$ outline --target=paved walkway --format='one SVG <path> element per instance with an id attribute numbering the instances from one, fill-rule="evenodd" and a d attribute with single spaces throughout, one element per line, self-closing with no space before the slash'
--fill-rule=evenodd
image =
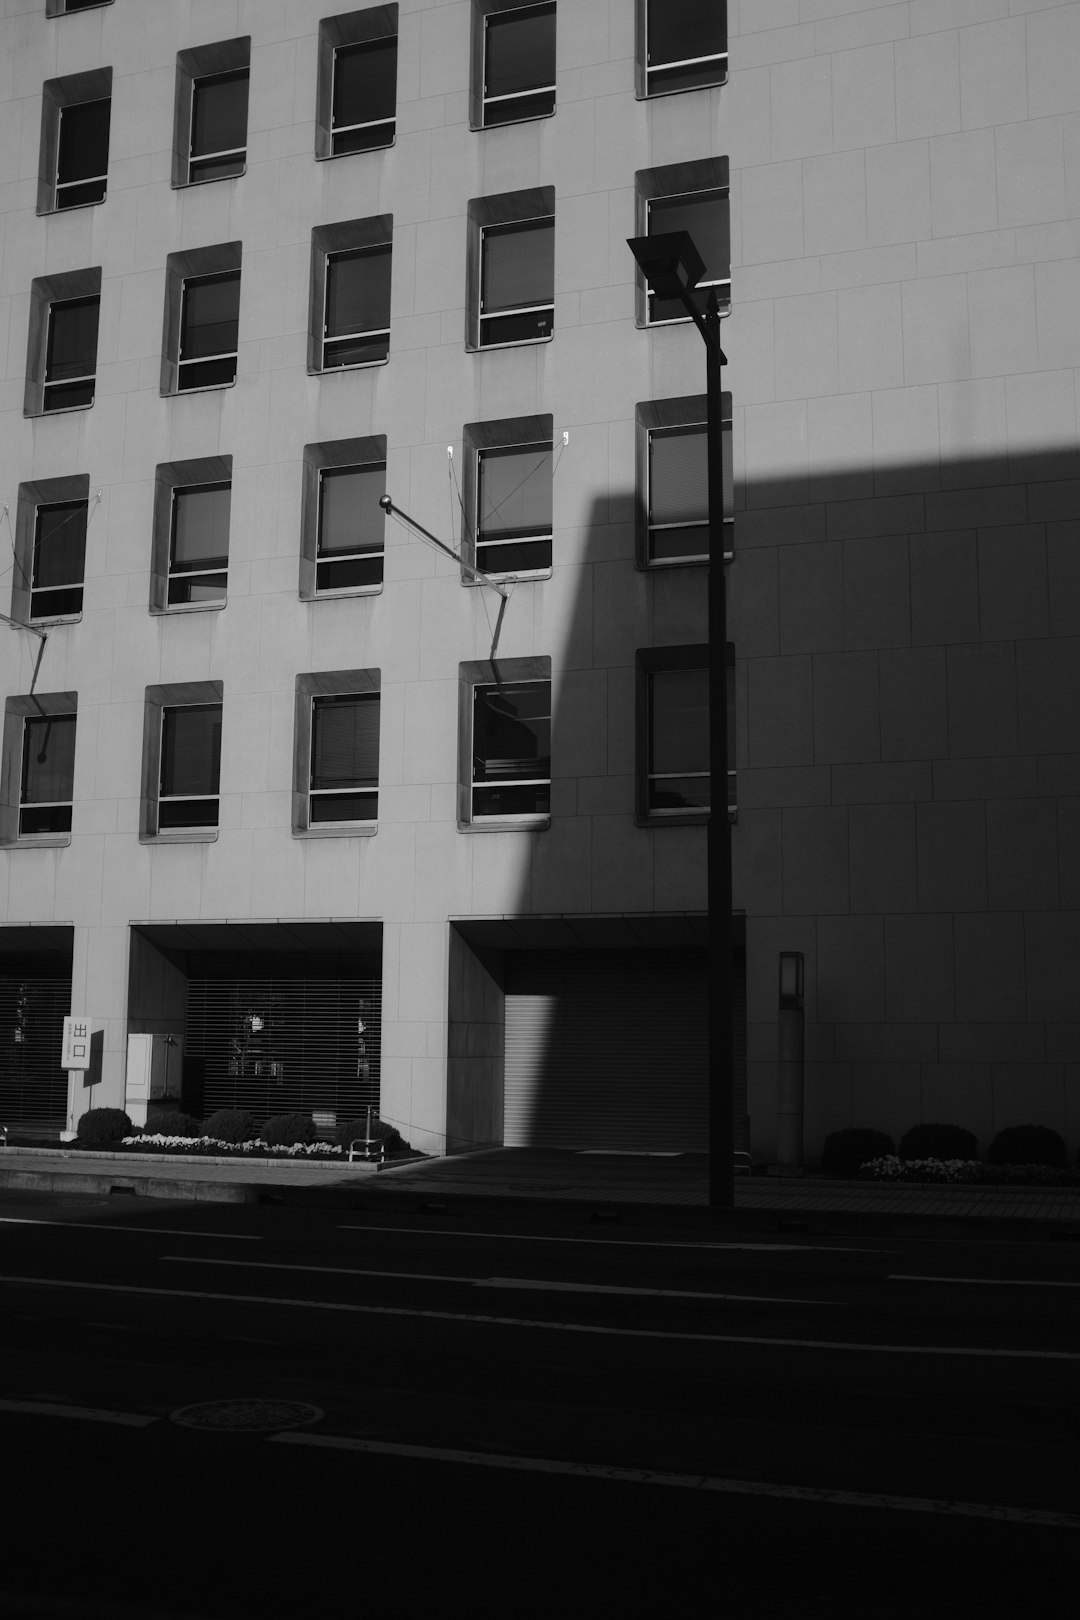
<path id="1" fill-rule="evenodd" d="M 388 1166 L 377 1175 L 372 1165 L 290 1160 L 191 1159 L 178 1156 L 140 1160 L 131 1155 L 85 1154 L 15 1147 L 0 1149 L 0 1187 L 106 1195 L 114 1189 L 155 1197 L 244 1202 L 260 1199 L 335 1206 L 443 1202 L 512 1206 L 522 1212 L 547 1205 L 619 1208 L 628 1216 L 710 1221 L 733 1218 L 707 1208 L 707 1165 L 704 1155 L 630 1155 L 503 1148 Z M 774 1227 L 779 1222 L 880 1231 L 895 1223 L 952 1229 L 977 1227 L 987 1235 L 1033 1235 L 1035 1227 L 1080 1233 L 1080 1188 L 1016 1188 L 872 1183 L 806 1177 L 736 1177 L 734 1220 L 746 1228 Z"/>

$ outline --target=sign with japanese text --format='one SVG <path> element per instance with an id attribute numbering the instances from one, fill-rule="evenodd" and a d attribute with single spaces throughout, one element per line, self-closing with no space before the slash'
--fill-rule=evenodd
<path id="1" fill-rule="evenodd" d="M 66 1070 L 88 1070 L 91 1066 L 92 1057 L 91 1020 L 84 1016 L 71 1015 L 64 1018 L 62 1067 Z"/>

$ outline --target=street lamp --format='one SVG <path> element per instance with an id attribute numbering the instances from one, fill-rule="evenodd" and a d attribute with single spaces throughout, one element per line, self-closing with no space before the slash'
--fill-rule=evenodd
<path id="1" fill-rule="evenodd" d="M 709 939 L 708 964 L 709 1004 L 709 1202 L 712 1207 L 733 1208 L 734 1133 L 733 1128 L 732 908 L 731 833 L 726 790 L 728 753 L 726 646 L 727 642 L 723 520 L 724 509 L 721 398 L 722 366 L 727 362 L 720 343 L 720 318 L 715 287 L 710 288 L 704 314 L 692 295 L 706 268 L 689 232 L 682 231 L 629 239 L 628 244 L 654 295 L 681 301 L 707 346 L 708 531 L 709 535 L 709 734 L 712 787 L 707 838 Z"/>

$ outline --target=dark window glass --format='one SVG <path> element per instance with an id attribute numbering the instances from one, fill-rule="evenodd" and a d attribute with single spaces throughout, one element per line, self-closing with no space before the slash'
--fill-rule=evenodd
<path id="1" fill-rule="evenodd" d="M 483 124 L 489 126 L 546 115 L 554 112 L 556 97 L 555 61 L 556 5 L 551 3 L 489 14 L 485 19 Z"/>
<path id="2" fill-rule="evenodd" d="M 476 567 L 490 573 L 526 572 L 549 569 L 552 557 L 552 447 L 532 445 L 482 451 L 478 453 Z"/>
<path id="3" fill-rule="evenodd" d="M 310 825 L 377 820 L 380 702 L 378 694 L 317 697 L 313 699 L 310 798 Z"/>
<path id="4" fill-rule="evenodd" d="M 551 217 L 484 229 L 482 235 L 480 346 L 490 346 L 549 338 L 553 332 L 554 242 L 554 221 Z"/>
<path id="5" fill-rule="evenodd" d="M 107 2 L 104 0 L 66 0 L 63 9 L 65 13 L 71 13 L 86 9 L 99 6 Z"/>
<path id="6" fill-rule="evenodd" d="M 710 802 L 708 668 L 653 671 L 649 677 L 649 714 L 648 811 L 652 814 L 708 810 Z"/>
<path id="7" fill-rule="evenodd" d="M 726 0 L 647 0 L 647 94 L 653 95 L 716 84 L 725 80 L 727 68 L 727 33 Z"/>
<path id="8" fill-rule="evenodd" d="M 334 54 L 332 109 L 332 154 L 339 155 L 390 145 L 395 135 L 397 36 L 338 48 Z"/>
<path id="9" fill-rule="evenodd" d="M 648 235 L 654 235 L 680 231 L 689 232 L 706 268 L 694 296 L 700 308 L 704 312 L 709 287 L 715 285 L 721 306 L 730 301 L 730 225 L 727 193 L 719 189 L 650 200 L 648 207 Z M 659 299 L 650 291 L 649 298 L 649 323 L 689 319 L 681 302 L 675 298 Z"/>
<path id="10" fill-rule="evenodd" d="M 60 108 L 57 169 L 56 208 L 61 209 L 101 202 L 106 195 L 111 99 L 104 98 L 95 101 L 70 104 Z"/>
<path id="11" fill-rule="evenodd" d="M 226 596 L 231 492 L 230 484 L 179 487 L 174 492 L 173 503 L 168 604 L 172 606 L 223 602 Z"/>
<path id="12" fill-rule="evenodd" d="M 82 610 L 84 569 L 88 506 L 86 500 L 37 507 L 32 572 L 30 619 L 59 617 L 77 614 Z"/>
<path id="13" fill-rule="evenodd" d="M 227 384 L 235 381 L 237 356 L 240 286 L 240 271 L 230 271 L 219 274 L 185 281 L 183 288 L 181 320 L 178 386 L 179 390 Z"/>
<path id="14" fill-rule="evenodd" d="M 221 704 L 164 707 L 162 714 L 159 825 L 161 829 L 217 826 L 221 736 Z"/>
<path id="15" fill-rule="evenodd" d="M 249 77 L 248 69 L 195 80 L 192 91 L 191 144 L 189 180 L 216 179 L 242 173 L 245 165 Z"/>
<path id="16" fill-rule="evenodd" d="M 550 766 L 551 690 L 549 681 L 532 681 L 503 685 L 479 686 L 474 689 L 473 718 L 473 774 L 472 811 L 474 818 L 489 817 L 507 818 L 548 814 L 550 805 Z"/>
<path id="17" fill-rule="evenodd" d="M 385 491 L 385 463 L 325 470 L 320 475 L 316 589 L 322 591 L 353 589 L 382 584 L 383 574 L 385 516 L 378 503 Z"/>
<path id="18" fill-rule="evenodd" d="M 91 404 L 94 400 L 97 339 L 100 301 L 98 295 L 86 298 L 53 303 L 50 307 L 47 345 L 43 407 L 46 411 Z"/>
<path id="19" fill-rule="evenodd" d="M 653 431 L 649 437 L 648 505 L 649 561 L 680 561 L 706 559 L 709 551 L 707 433 L 704 424 L 681 428 Z"/>
<path id="20" fill-rule="evenodd" d="M 24 835 L 70 832 L 71 826 L 76 718 L 74 714 L 27 717 L 24 723 L 21 780 L 19 833 Z"/>
<path id="21" fill-rule="evenodd" d="M 389 349 L 391 269 L 391 246 L 387 245 L 328 256 L 326 282 L 323 357 L 323 369 L 360 364 L 387 358 Z"/>

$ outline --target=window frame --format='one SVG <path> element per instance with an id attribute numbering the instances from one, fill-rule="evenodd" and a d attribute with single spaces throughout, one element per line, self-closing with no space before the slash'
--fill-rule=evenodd
<path id="1" fill-rule="evenodd" d="M 210 388 L 229 387 L 235 383 L 238 364 L 240 286 L 241 272 L 237 269 L 217 272 L 213 274 L 189 276 L 183 279 L 181 290 L 179 338 L 177 357 L 177 392 L 195 392 Z M 237 348 L 206 356 L 184 357 L 185 328 L 189 291 L 195 287 L 227 283 L 236 283 L 236 302 Z M 184 383 L 184 368 L 216 365 L 229 360 L 234 362 L 232 373 L 227 379 L 204 382 Z"/>
<path id="2" fill-rule="evenodd" d="M 153 615 L 178 614 L 223 610 L 227 604 L 228 569 L 231 558 L 231 522 L 230 527 L 230 553 L 225 566 L 225 589 L 220 599 L 196 602 L 170 602 L 170 585 L 174 572 L 172 564 L 177 493 L 191 488 L 233 486 L 233 457 L 217 456 L 160 464 L 155 468 L 155 481 L 149 610 Z"/>
<path id="3" fill-rule="evenodd" d="M 636 713 L 637 727 L 636 794 L 636 824 L 645 827 L 704 825 L 711 819 L 712 805 L 656 808 L 651 805 L 651 784 L 654 780 L 713 776 L 712 770 L 659 773 L 650 770 L 653 738 L 653 677 L 658 674 L 690 670 L 703 670 L 706 683 L 705 738 L 707 751 L 710 738 L 708 702 L 710 661 L 710 645 L 704 644 L 638 649 L 636 653 Z M 737 693 L 734 643 L 728 642 L 725 648 L 728 758 L 726 773 L 728 818 L 733 822 L 737 819 L 736 725 L 737 717 Z"/>
<path id="4" fill-rule="evenodd" d="M 482 458 L 492 452 L 546 447 L 554 456 L 553 417 L 544 415 L 521 417 L 466 424 L 463 431 L 463 478 L 462 499 L 464 522 L 463 556 L 474 568 L 482 570 L 480 560 L 480 503 L 481 483 L 480 470 Z M 542 580 L 551 577 L 554 552 L 554 487 L 552 482 L 552 521 L 547 534 L 530 537 L 527 543 L 547 539 L 552 554 L 546 565 L 534 569 L 493 571 L 480 581 L 463 569 L 462 582 L 469 586 L 495 582 Z"/>
<path id="5" fill-rule="evenodd" d="M 71 820 L 67 828 L 28 833 L 22 831 L 24 756 L 27 722 L 74 717 L 76 724 L 76 751 L 72 772 L 72 812 L 76 800 L 75 785 L 78 766 L 78 697 L 76 691 L 9 696 L 5 701 L 2 748 L 0 752 L 0 847 L 8 849 L 18 848 L 67 847 L 71 841 Z M 58 806 L 67 806 L 68 800 L 52 801 Z"/>
<path id="6" fill-rule="evenodd" d="M 489 351 L 552 342 L 555 327 L 555 189 L 551 186 L 472 199 L 468 203 L 468 223 L 466 279 L 466 347 L 470 352 Z M 486 313 L 483 308 L 486 272 L 485 243 L 491 233 L 506 235 L 516 230 L 527 230 L 550 224 L 552 247 L 551 301 Z M 548 311 L 548 331 L 533 335 L 487 342 L 484 330 L 485 323 L 517 319 Z"/>
<path id="7" fill-rule="evenodd" d="M 332 600 L 348 597 L 380 594 L 385 580 L 385 514 L 383 514 L 382 575 L 378 582 L 351 586 L 320 588 L 318 582 L 319 562 L 375 556 L 374 548 L 326 558 L 320 557 L 323 474 L 386 467 L 387 443 L 385 434 L 368 437 L 330 441 L 306 445 L 303 454 L 303 478 L 301 512 L 301 545 L 299 587 L 300 598 L 305 601 Z"/>
<path id="8" fill-rule="evenodd" d="M 228 570 L 228 549 L 223 565 L 205 566 L 199 569 L 185 569 L 178 565 L 176 559 L 177 530 L 182 500 L 194 494 L 229 492 L 231 498 L 231 481 L 225 482 L 177 485 L 173 487 L 170 529 L 170 548 L 167 605 L 170 612 L 202 607 L 225 607 L 227 600 Z M 212 598 L 203 598 L 196 602 L 173 599 L 174 585 L 178 588 L 184 581 L 207 580 L 220 575 L 220 594 Z"/>
<path id="9" fill-rule="evenodd" d="M 87 509 L 87 539 L 91 515 L 89 474 L 65 477 L 19 484 L 16 514 L 14 564 L 12 572 L 11 617 L 20 623 L 48 624 L 80 622 L 83 607 L 76 612 L 33 617 L 34 575 L 39 524 L 38 513 L 43 509 L 80 504 Z M 86 593 L 85 551 L 83 577 L 78 587 Z M 65 588 L 76 589 L 74 581 Z"/>
<path id="10" fill-rule="evenodd" d="M 309 303 L 308 372 L 312 375 L 329 375 L 388 364 L 392 331 L 393 291 L 393 215 L 380 215 L 313 228 L 311 235 L 311 273 Z M 368 335 L 363 332 L 327 338 L 326 331 L 331 262 L 346 257 L 369 255 L 385 251 L 389 256 L 391 290 L 386 327 L 370 328 L 370 335 L 385 336 L 386 352 L 378 357 L 326 367 L 326 342 L 340 343 Z"/>
<path id="11" fill-rule="evenodd" d="M 151 686 L 145 688 L 142 779 L 139 841 L 185 843 L 216 841 L 219 835 L 221 803 L 221 760 L 225 757 L 223 685 L 219 680 Z M 212 708 L 218 708 L 222 718 L 222 745 L 219 751 L 217 792 L 213 794 L 181 795 L 161 795 L 165 712 L 185 708 Z M 160 807 L 163 797 L 172 802 L 188 799 L 201 802 L 215 801 L 218 813 L 216 821 L 190 826 L 161 826 Z"/>
<path id="12" fill-rule="evenodd" d="M 397 115 L 397 76 L 398 4 L 391 3 L 322 19 L 319 24 L 315 140 L 315 156 L 318 161 L 387 149 L 395 144 Z M 351 126 L 334 126 L 334 94 L 339 52 L 374 46 L 389 39 L 395 41 L 394 115 L 389 119 L 375 120 Z M 388 124 L 387 138 L 348 150 L 335 150 L 335 137 L 353 128 L 385 128 Z"/>
<path id="13" fill-rule="evenodd" d="M 250 103 L 245 118 L 245 146 L 222 150 L 243 152 L 243 161 L 232 173 L 224 175 L 192 175 L 192 162 L 208 162 L 212 154 L 193 155 L 191 148 L 194 128 L 195 93 L 198 85 L 216 79 L 246 74 L 250 85 L 251 35 L 180 51 L 177 56 L 174 99 L 172 187 L 177 189 L 238 178 L 246 172 L 246 161 L 250 138 Z"/>
<path id="14" fill-rule="evenodd" d="M 239 369 L 240 316 L 241 306 L 238 292 L 236 365 L 231 380 L 196 384 L 181 389 L 181 352 L 186 288 L 191 283 L 204 282 L 236 274 L 242 292 L 242 242 L 236 241 L 167 255 L 160 380 L 160 392 L 163 397 L 234 387 Z M 210 363 L 214 357 L 182 362 L 188 365 Z M 223 351 L 221 358 L 233 357 L 233 351 Z"/>
<path id="15" fill-rule="evenodd" d="M 636 47 L 635 52 L 635 93 L 637 100 L 656 99 L 664 96 L 685 93 L 697 89 L 715 88 L 728 82 L 728 31 L 727 0 L 712 0 L 722 19 L 723 50 L 679 62 L 661 62 L 652 67 L 649 62 L 648 25 L 649 6 L 652 0 L 635 0 Z M 694 84 L 678 84 L 657 88 L 650 86 L 650 75 L 670 71 L 677 66 L 686 67 L 717 62 L 717 74 Z M 669 4 L 671 0 L 655 0 L 659 4 Z"/>
<path id="16" fill-rule="evenodd" d="M 109 138 L 106 134 L 106 169 L 103 175 L 75 181 L 60 181 L 61 134 L 64 117 L 72 110 L 104 102 L 109 103 L 111 112 L 113 70 L 111 66 L 46 81 L 42 88 L 42 121 L 40 138 L 36 213 L 40 215 L 56 212 L 72 212 L 80 208 L 97 206 L 107 198 Z M 61 205 L 60 191 L 77 185 L 87 186 L 100 179 L 102 183 L 101 196 Z"/>
<path id="17" fill-rule="evenodd" d="M 720 275 L 698 283 L 702 295 L 715 286 L 721 315 L 729 313 L 731 305 L 730 196 L 729 159 L 725 156 L 637 171 L 635 175 L 635 236 L 650 235 L 651 208 L 655 204 L 697 198 L 705 203 L 715 196 L 722 206 L 723 230 L 727 238 L 726 258 Z M 651 294 L 643 273 L 637 266 L 635 278 L 637 327 L 651 330 L 688 323 L 692 318 L 686 313 L 653 319 Z"/>
<path id="18" fill-rule="evenodd" d="M 297 838 L 370 837 L 378 832 L 378 796 L 381 790 L 382 738 L 381 670 L 377 668 L 297 674 L 295 684 L 294 762 L 292 804 L 292 835 Z M 355 698 L 378 703 L 380 733 L 375 787 L 376 815 L 368 820 L 328 822 L 311 820 L 311 805 L 312 787 L 316 705 L 322 700 Z"/>
<path id="19" fill-rule="evenodd" d="M 555 0 L 473 0 L 472 12 L 470 126 L 475 132 L 554 116 L 557 106 L 557 8 Z M 556 22 L 551 82 L 501 96 L 489 96 L 487 92 L 489 27 L 493 18 L 506 18 L 511 12 L 550 11 Z M 490 122 L 486 114 L 489 104 L 511 100 L 533 100 L 550 92 L 551 106 L 522 113 L 518 116 Z"/>
<path id="20" fill-rule="evenodd" d="M 708 566 L 708 553 L 662 558 L 652 556 L 652 536 L 655 529 L 673 526 L 651 523 L 651 447 L 655 435 L 673 434 L 688 428 L 700 429 L 706 436 L 705 454 L 707 475 L 707 399 L 704 394 L 638 403 L 635 411 L 637 567 L 651 571 L 680 567 Z M 734 491 L 732 394 L 725 390 L 721 395 L 721 420 L 724 509 L 724 561 L 731 562 L 734 555 Z M 707 498 L 703 522 L 708 527 Z"/>
<path id="21" fill-rule="evenodd" d="M 100 313 L 102 270 L 98 266 L 90 268 L 32 279 L 23 414 L 28 417 L 62 414 L 66 411 L 91 410 L 96 396 L 96 374 L 100 359 Z M 57 305 L 94 301 L 98 303 L 99 320 L 95 343 L 94 371 L 85 378 L 94 382 L 94 393 L 88 401 L 46 407 L 48 356 L 53 310 Z M 78 379 L 57 380 L 69 383 Z"/>
<path id="22" fill-rule="evenodd" d="M 492 816 L 474 813 L 474 796 L 478 785 L 474 768 L 475 757 L 474 724 L 476 697 L 479 691 L 494 688 L 546 684 L 549 698 L 549 728 L 552 703 L 551 660 L 547 656 L 462 663 L 459 667 L 459 779 L 458 830 L 468 832 L 531 831 L 544 830 L 551 825 L 550 803 L 553 778 L 550 753 L 548 777 L 521 778 L 517 785 L 546 785 L 548 789 L 548 810 Z"/>

